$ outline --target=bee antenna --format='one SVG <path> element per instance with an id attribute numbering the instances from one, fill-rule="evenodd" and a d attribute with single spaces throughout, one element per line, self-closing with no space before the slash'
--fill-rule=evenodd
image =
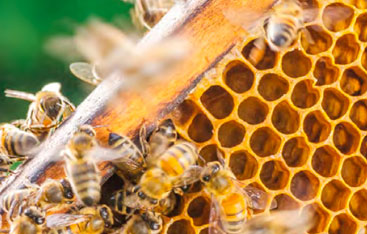
<path id="1" fill-rule="evenodd" d="M 207 162 L 204 157 L 203 157 L 199 154 L 198 153 L 198 157 L 203 163 L 203 165 L 207 164 Z"/>

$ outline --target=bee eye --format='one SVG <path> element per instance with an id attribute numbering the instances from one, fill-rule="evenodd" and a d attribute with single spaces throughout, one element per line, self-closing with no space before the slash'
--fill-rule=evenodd
<path id="1" fill-rule="evenodd" d="M 141 192 L 138 192 L 138 196 L 142 199 L 145 199 L 146 197 L 146 196 L 143 192 L 139 191 Z"/>
<path id="2" fill-rule="evenodd" d="M 202 180 L 206 182 L 209 182 L 211 178 L 211 176 L 210 175 L 207 175 L 203 176 Z"/>
<path id="3" fill-rule="evenodd" d="M 154 205 L 158 204 L 158 200 L 156 199 L 154 199 L 149 202 Z"/>
<path id="4" fill-rule="evenodd" d="M 37 217 L 39 218 L 36 218 L 35 222 L 38 224 L 43 224 L 45 220 L 45 218 L 41 217 Z"/>
<path id="5" fill-rule="evenodd" d="M 65 193 L 64 196 L 69 199 L 72 199 L 73 197 L 74 196 L 72 191 L 69 191 Z"/>
<path id="6" fill-rule="evenodd" d="M 159 230 L 160 229 L 160 225 L 157 223 L 154 222 L 150 224 L 151 231 L 152 230 Z"/>

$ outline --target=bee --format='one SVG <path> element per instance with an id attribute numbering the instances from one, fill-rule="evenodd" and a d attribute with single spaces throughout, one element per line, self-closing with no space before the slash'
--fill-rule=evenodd
<path id="1" fill-rule="evenodd" d="M 60 83 L 51 83 L 44 86 L 41 91 L 37 92 L 34 96 L 34 94 L 13 90 L 4 90 L 7 97 L 22 99 L 31 102 L 28 111 L 26 120 L 22 128 L 27 131 L 29 131 L 36 135 L 40 139 L 38 140 L 43 140 L 69 116 L 74 112 L 75 108 L 73 104 L 65 97 L 60 93 L 61 87 Z"/>
<path id="2" fill-rule="evenodd" d="M 123 230 L 116 233 L 129 234 L 156 234 L 161 233 L 163 224 L 163 220 L 160 214 L 153 212 L 148 212 L 150 211 L 146 212 L 141 213 L 143 214 L 138 215 L 134 215 L 123 228 Z"/>
<path id="3" fill-rule="evenodd" d="M 7 179 L 8 175 L 13 173 L 10 169 L 11 165 L 15 162 L 24 160 L 23 159 L 22 157 L 15 156 L 17 157 L 12 156 L 8 156 L 0 147 L 0 184 L 6 177 Z"/>
<path id="4" fill-rule="evenodd" d="M 112 211 L 108 206 L 104 205 L 100 205 L 96 207 L 85 207 L 80 210 L 75 214 L 53 214 L 46 217 L 46 226 L 50 229 L 47 234 L 66 234 L 70 233 L 89 234 L 99 234 L 103 233 L 106 229 L 111 228 L 114 223 L 114 217 Z"/>
<path id="5" fill-rule="evenodd" d="M 42 234 L 43 225 L 45 221 L 45 213 L 39 208 L 35 206 L 31 206 L 31 207 L 26 208 L 23 213 L 16 218 L 11 224 L 9 233 L 16 234 Z"/>

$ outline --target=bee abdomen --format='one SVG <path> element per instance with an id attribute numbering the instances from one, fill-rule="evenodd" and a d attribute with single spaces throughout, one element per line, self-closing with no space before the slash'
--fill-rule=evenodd
<path id="1" fill-rule="evenodd" d="M 20 156 L 26 155 L 39 144 L 39 142 L 35 135 L 26 132 L 21 130 L 13 130 L 9 132 L 8 132 L 5 138 L 4 145 L 5 148 L 10 155 L 22 155 Z"/>

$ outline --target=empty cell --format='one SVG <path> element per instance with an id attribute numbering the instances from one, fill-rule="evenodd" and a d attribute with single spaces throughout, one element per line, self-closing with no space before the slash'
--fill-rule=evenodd
<path id="1" fill-rule="evenodd" d="M 229 121 L 220 126 L 218 131 L 218 135 L 219 143 L 220 141 L 222 147 L 233 147 L 241 143 L 245 135 L 245 129 L 242 125 L 235 121 Z"/>
<path id="2" fill-rule="evenodd" d="M 322 176 L 326 177 L 330 177 L 335 175 L 336 174 L 338 170 L 341 157 L 331 146 L 326 145 L 319 148 L 315 151 L 312 157 L 312 167 L 316 172 Z"/>
<path id="3" fill-rule="evenodd" d="M 323 188 L 321 196 L 321 200 L 325 207 L 332 211 L 338 211 L 345 208 L 347 204 L 348 198 L 350 194 L 350 190 L 340 181 L 336 180 L 332 180 L 327 184 Z"/>
<path id="4" fill-rule="evenodd" d="M 202 162 L 202 161 L 199 157 L 199 161 L 201 165 L 205 165 L 203 164 L 210 162 L 219 160 L 218 159 L 218 152 L 221 152 L 215 144 L 211 144 L 204 147 L 200 150 L 199 154 L 205 161 L 206 162 Z M 223 156 L 221 157 L 224 157 L 224 154 L 222 153 Z"/>
<path id="5" fill-rule="evenodd" d="M 338 78 L 340 73 L 338 68 L 332 64 L 332 60 L 328 57 L 321 57 L 321 58 L 317 60 L 313 74 L 314 76 L 317 80 L 316 85 L 319 86 L 331 84 L 335 82 Z"/>
<path id="6" fill-rule="evenodd" d="M 200 196 L 192 200 L 189 205 L 187 210 L 188 214 L 193 220 L 194 225 L 197 226 L 201 226 L 209 223 L 210 207 L 211 207 L 209 201 L 207 201 L 204 197 Z"/>
<path id="7" fill-rule="evenodd" d="M 238 116 L 243 120 L 248 123 L 253 125 L 258 124 L 264 121 L 269 111 L 269 109 L 267 105 L 259 99 L 255 97 L 250 97 L 246 99 L 239 105 L 238 110 Z"/>
<path id="8" fill-rule="evenodd" d="M 167 234 L 194 234 L 196 233 L 194 229 L 191 225 L 189 220 L 182 219 L 174 222 L 169 226 L 167 230 Z"/>
<path id="9" fill-rule="evenodd" d="M 360 100 L 353 104 L 350 114 L 350 117 L 353 122 L 357 125 L 359 129 L 363 130 L 367 130 L 367 101 L 365 98 L 364 100 Z"/>
<path id="10" fill-rule="evenodd" d="M 353 187 L 357 187 L 361 185 L 366 181 L 367 175 L 367 165 L 365 161 L 360 157 L 359 156 L 355 156 L 349 158 L 344 161 L 342 168 L 341 174 L 343 179 L 349 186 Z"/>
<path id="11" fill-rule="evenodd" d="M 299 202 L 298 202 L 293 198 L 290 196 L 286 194 L 280 194 L 276 196 L 275 196 L 274 200 L 276 201 L 277 206 L 275 210 L 277 211 L 282 210 L 291 210 L 298 209 L 300 206 Z"/>
<path id="12" fill-rule="evenodd" d="M 204 142 L 208 140 L 212 137 L 213 133 L 213 126 L 209 119 L 204 115 L 205 114 L 200 113 L 195 116 L 195 117 L 189 127 L 188 132 L 189 137 L 193 140 L 197 142 Z"/>
<path id="13" fill-rule="evenodd" d="M 272 190 L 278 190 L 283 188 L 287 185 L 289 178 L 289 172 L 284 164 L 280 161 L 278 161 L 272 160 L 267 162 L 262 166 L 260 174 L 260 178 L 263 184 L 268 188 Z"/>
<path id="14" fill-rule="evenodd" d="M 271 129 L 267 127 L 264 127 L 257 129 L 253 134 L 250 139 L 250 146 L 251 148 L 258 156 L 265 157 L 273 155 L 277 153 L 281 142 L 281 138 Z"/>
<path id="15" fill-rule="evenodd" d="M 308 171 L 300 171 L 294 175 L 291 181 L 291 185 L 290 188 L 293 195 L 299 199 L 303 201 L 311 200 L 312 199 L 316 196 L 319 188 L 319 181 L 317 177 L 310 172 Z"/>
<path id="16" fill-rule="evenodd" d="M 269 101 L 273 101 L 278 99 L 288 92 L 289 86 L 288 81 L 284 78 L 275 74 L 271 73 L 263 76 L 260 81 L 258 86 L 258 90 L 260 94 L 265 100 Z"/>
<path id="17" fill-rule="evenodd" d="M 359 45 L 354 35 L 352 34 L 347 34 L 345 35 L 344 35 L 338 39 L 332 52 L 336 64 L 347 64 L 351 63 L 357 59 L 359 51 Z"/>
<path id="18" fill-rule="evenodd" d="M 323 23 L 328 30 L 335 32 L 343 30 L 349 27 L 354 15 L 354 11 L 352 8 L 341 3 L 332 3 L 325 8 L 322 15 L 322 19 Z"/>
<path id="19" fill-rule="evenodd" d="M 246 151 L 238 151 L 233 153 L 230 157 L 229 166 L 231 170 L 238 180 L 242 180 L 249 179 L 253 177 L 254 177 L 257 172 L 258 168 L 258 163 L 254 156 L 253 156 L 249 153 Z"/>
<path id="20" fill-rule="evenodd" d="M 316 203 L 315 203 L 305 206 L 302 212 L 304 212 L 312 217 L 312 226 L 308 231 L 308 233 L 318 233 L 324 231 L 328 223 L 330 218 L 328 212 L 322 208 L 320 204 Z"/>
<path id="21" fill-rule="evenodd" d="M 367 136 L 365 136 L 362 141 L 360 149 L 361 154 L 367 159 Z"/>
<path id="22" fill-rule="evenodd" d="M 289 139 L 285 144 L 282 151 L 282 155 L 285 161 L 289 167 L 298 167 L 303 166 L 306 162 L 308 158 L 310 152 L 310 148 L 303 137 L 296 137 Z"/>
<path id="23" fill-rule="evenodd" d="M 359 40 L 363 42 L 367 42 L 367 14 L 365 13 L 360 15 L 359 15 L 356 21 L 354 28 L 354 30 L 358 35 Z"/>
<path id="24" fill-rule="evenodd" d="M 322 107 L 325 112 L 329 117 L 329 118 L 333 120 L 337 119 L 341 117 L 347 112 L 349 104 L 349 99 L 336 89 L 332 88 L 328 88 L 324 90 L 324 96 L 322 102 Z"/>
<path id="25" fill-rule="evenodd" d="M 353 234 L 355 233 L 357 229 L 357 225 L 355 221 L 351 217 L 346 214 L 343 214 L 343 213 L 336 216 L 335 216 L 330 225 L 328 233 L 331 234 L 342 234 L 340 233 L 347 234 Z"/>
<path id="26" fill-rule="evenodd" d="M 200 99 L 204 106 L 214 117 L 218 119 L 222 119 L 228 116 L 232 111 L 234 106 L 234 102 L 232 97 L 225 89 L 221 87 L 216 85 L 217 86 L 212 86 L 204 92 L 200 98 Z"/>
<path id="27" fill-rule="evenodd" d="M 324 117 L 320 111 L 316 111 L 309 113 L 304 120 L 304 132 L 305 132 L 307 136 L 309 141 L 315 143 L 325 141 L 328 137 L 330 133 L 331 129 L 331 127 L 327 120 Z"/>
<path id="28" fill-rule="evenodd" d="M 243 63 L 240 61 L 231 61 L 226 67 L 223 74 L 223 78 L 226 85 L 234 91 L 234 92 L 241 93 L 248 91 L 252 86 L 254 81 L 254 75 L 252 71 Z"/>
<path id="29" fill-rule="evenodd" d="M 367 76 L 366 74 L 361 68 L 357 67 L 353 67 L 344 71 L 340 83 L 342 90 L 346 93 L 352 96 L 357 96 L 361 95 L 365 93 L 367 89 Z"/>
<path id="30" fill-rule="evenodd" d="M 357 218 L 361 220 L 366 221 L 367 219 L 367 191 L 366 189 L 362 189 L 353 194 L 353 195 L 350 201 L 349 206 L 350 209 L 353 215 Z"/>
<path id="31" fill-rule="evenodd" d="M 197 105 L 192 101 L 187 99 L 186 99 L 177 107 L 171 112 L 172 119 L 174 120 L 175 124 L 177 124 L 181 126 L 186 124 L 191 118 L 198 109 Z"/>
<path id="32" fill-rule="evenodd" d="M 283 56 L 282 61 L 282 69 L 286 75 L 290 76 L 288 77 L 296 78 L 304 76 L 310 71 L 312 64 L 311 65 L 311 60 L 299 50 L 294 50 L 292 51 L 287 53 Z"/>
<path id="33" fill-rule="evenodd" d="M 288 103 L 287 101 L 283 101 L 280 103 L 274 108 L 272 116 L 272 123 L 275 128 L 280 132 L 284 134 L 290 134 L 296 132 L 298 129 L 300 124 L 300 120 L 298 112 L 291 107 Z"/>
<path id="34" fill-rule="evenodd" d="M 302 30 L 301 39 L 301 43 L 306 52 L 307 53 L 313 55 L 318 54 L 322 52 L 327 51 L 330 47 L 332 43 L 332 38 L 321 26 L 317 25 L 313 25 L 305 27 L 306 32 Z"/>
<path id="35" fill-rule="evenodd" d="M 346 122 L 342 122 L 342 123 L 337 124 L 334 130 L 333 139 L 334 144 L 339 151 L 345 154 L 351 154 L 355 152 L 358 147 L 360 136 L 358 132 L 350 123 Z"/>
<path id="36" fill-rule="evenodd" d="M 299 82 L 298 82 L 295 86 L 292 93 L 291 99 L 294 105 L 300 108 L 307 108 L 311 107 L 316 104 L 319 99 L 320 96 L 318 90 L 313 87 L 313 82 L 315 81 L 309 80 L 303 80 Z"/>
<path id="37" fill-rule="evenodd" d="M 253 49 L 254 50 L 256 50 L 262 55 L 260 60 L 257 64 L 251 64 L 253 65 L 259 70 L 264 70 L 269 69 L 274 67 L 277 61 L 277 53 L 270 49 L 269 45 L 266 43 L 265 53 L 264 52 L 257 49 L 254 45 L 255 39 L 247 44 L 242 51 L 242 55 L 250 62 L 252 63 L 249 59 L 250 53 L 254 53 Z M 262 53 L 263 53 L 264 53 L 263 56 Z"/>

